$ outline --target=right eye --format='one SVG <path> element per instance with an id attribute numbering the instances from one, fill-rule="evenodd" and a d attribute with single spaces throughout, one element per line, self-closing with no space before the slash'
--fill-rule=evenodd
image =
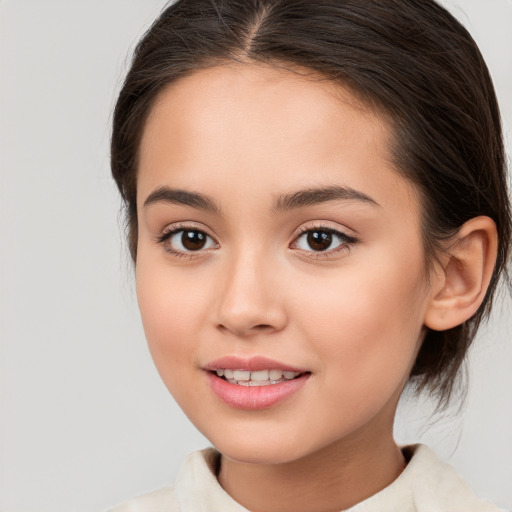
<path id="1" fill-rule="evenodd" d="M 211 237 L 203 231 L 190 228 L 186 229 L 179 227 L 181 228 L 172 229 L 163 233 L 159 240 L 169 253 L 177 255 L 185 255 L 207 249 L 215 248 L 217 245 Z"/>

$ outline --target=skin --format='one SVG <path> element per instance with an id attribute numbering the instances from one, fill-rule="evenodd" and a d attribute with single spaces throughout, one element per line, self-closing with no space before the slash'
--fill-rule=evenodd
<path id="1" fill-rule="evenodd" d="M 392 427 L 397 403 L 423 338 L 425 317 L 444 282 L 440 272 L 427 276 L 420 230 L 420 205 L 414 187 L 397 173 L 390 159 L 391 130 L 384 118 L 364 108 L 350 92 L 332 84 L 303 78 L 289 71 L 253 64 L 232 64 L 199 71 L 170 85 L 159 97 L 148 120 L 141 144 L 137 191 L 139 232 L 136 272 L 138 300 L 150 351 L 164 383 L 193 423 L 222 454 L 219 482 L 234 499 L 252 511 L 332 511 L 348 508 L 388 486 L 405 467 L 404 457 L 393 440 Z M 302 389 L 272 408 L 248 411 L 230 407 L 211 391 L 204 368 L 210 361 L 226 355 L 262 355 L 312 372 Z M 276 198 L 302 190 L 334 186 L 347 187 L 372 199 L 342 198 L 289 209 L 276 209 Z M 200 230 L 210 237 L 204 249 L 174 254 L 179 244 L 158 241 L 164 231 L 174 227 Z M 158 199 L 144 206 L 150 194 L 163 187 L 202 194 L 212 199 L 219 211 Z M 358 241 L 350 243 L 334 237 L 333 249 L 313 251 L 299 229 L 335 229 Z"/>

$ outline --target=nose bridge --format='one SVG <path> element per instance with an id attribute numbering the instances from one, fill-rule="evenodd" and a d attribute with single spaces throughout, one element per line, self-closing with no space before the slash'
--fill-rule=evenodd
<path id="1" fill-rule="evenodd" d="M 226 261 L 225 277 L 220 295 L 218 318 L 218 325 L 239 335 L 246 335 L 256 331 L 267 330 L 281 330 L 286 322 L 284 305 L 276 292 L 276 284 L 277 276 L 271 260 L 262 248 L 252 248 L 237 249 Z"/>

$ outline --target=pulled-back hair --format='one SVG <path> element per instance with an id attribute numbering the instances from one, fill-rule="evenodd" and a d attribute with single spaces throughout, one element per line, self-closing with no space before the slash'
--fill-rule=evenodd
<path id="1" fill-rule="evenodd" d="M 496 265 L 485 299 L 476 314 L 461 325 L 443 332 L 428 330 L 410 376 L 418 391 L 428 390 L 443 404 L 447 404 L 468 349 L 482 320 L 489 314 L 500 276 L 506 272 L 511 236 L 511 215 L 499 110 L 490 74 L 476 44 L 465 28 L 448 12 L 433 0 L 179 0 L 164 10 L 139 43 L 115 108 L 111 146 L 111 169 L 126 206 L 129 248 L 135 263 L 138 233 L 136 195 L 138 152 L 145 123 L 158 95 L 168 84 L 195 71 L 229 62 L 258 63 L 288 68 L 292 71 L 306 70 L 349 89 L 368 106 L 387 117 L 394 132 L 393 153 L 397 171 L 416 186 L 422 202 L 422 234 L 427 262 L 431 262 L 443 241 L 453 236 L 467 220 L 482 215 L 489 216 L 496 223 L 499 241 Z"/>

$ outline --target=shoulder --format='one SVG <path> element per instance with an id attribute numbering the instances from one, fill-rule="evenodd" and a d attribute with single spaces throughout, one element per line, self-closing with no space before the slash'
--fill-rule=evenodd
<path id="1" fill-rule="evenodd" d="M 178 502 L 176 498 L 174 486 L 170 485 L 155 491 L 135 497 L 109 510 L 108 512 L 178 512 L 179 510 Z"/>
<path id="2" fill-rule="evenodd" d="M 419 512 L 434 510 L 445 510 L 453 512 L 500 512 L 499 508 L 487 501 L 478 498 L 468 484 L 462 479 L 451 465 L 439 459 L 433 450 L 427 446 L 422 444 L 409 447 L 412 457 L 404 473 L 410 472 L 404 476 L 409 478 L 413 497 Z"/>
<path id="3" fill-rule="evenodd" d="M 191 453 L 184 461 L 178 473 L 175 483 L 158 490 L 134 498 L 108 511 L 109 512 L 211 512 L 215 511 L 230 512 L 247 512 L 245 508 L 236 503 L 220 486 L 216 478 L 216 474 L 220 458 L 220 455 L 213 447 Z"/>
<path id="4" fill-rule="evenodd" d="M 404 471 L 394 482 L 373 496 L 351 508 L 345 512 L 396 512 L 398 507 L 401 512 L 504 512 L 492 504 L 477 497 L 466 482 L 460 477 L 452 466 L 438 458 L 434 451 L 425 445 L 419 444 L 401 448 L 409 462 Z"/>

